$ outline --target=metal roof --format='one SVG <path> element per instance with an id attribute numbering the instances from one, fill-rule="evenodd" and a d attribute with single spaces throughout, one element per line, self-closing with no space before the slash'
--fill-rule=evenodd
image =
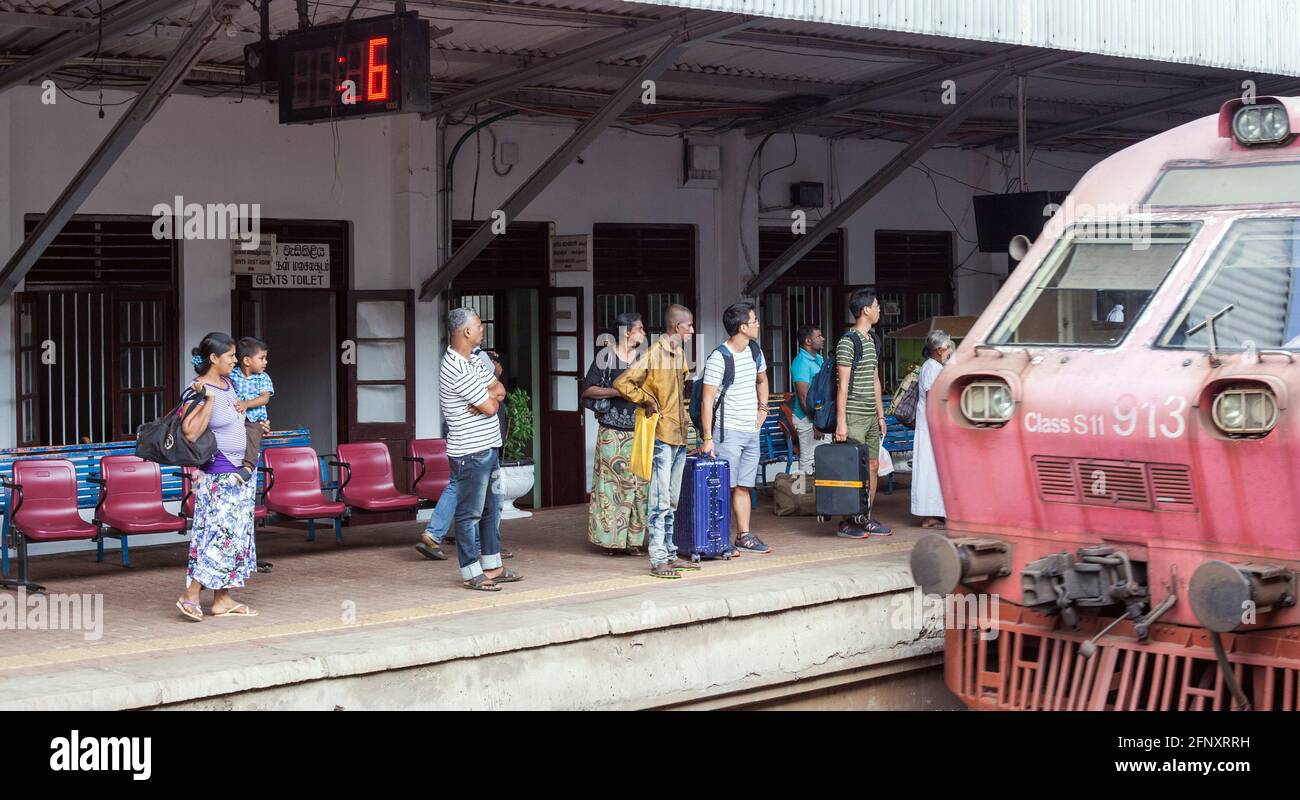
<path id="1" fill-rule="evenodd" d="M 645 0 L 652 5 L 750 14 L 776 18 L 1014 45 L 1026 45 L 1097 54 L 1293 76 L 1300 76 L 1300 6 L 1292 0 L 1039 0 Z"/>
<path id="2" fill-rule="evenodd" d="M 1276 64 L 1300 58 L 1300 47 L 1280 48 L 1268 44 L 1296 30 L 1295 4 L 1264 0 L 1147 0 L 1140 2 L 1104 0 L 1016 0 L 820 0 L 811 3 L 792 0 L 666 0 L 636 3 L 613 0 L 573 0 L 564 4 L 527 0 L 408 0 L 407 6 L 439 29 L 432 44 L 431 66 L 434 91 L 445 94 L 599 40 L 637 23 L 673 15 L 708 13 L 672 8 L 742 10 L 765 16 L 751 29 L 692 46 L 659 81 L 662 108 L 728 108 L 727 114 L 673 117 L 684 126 L 742 124 L 793 98 L 831 98 L 878 84 L 883 76 L 942 63 L 956 64 L 1027 43 L 1067 48 L 1086 54 L 1069 63 L 1040 69 L 1027 78 L 1030 131 L 1094 117 L 1208 86 L 1204 99 L 1123 121 L 1101 132 L 1063 137 L 1044 146 L 1084 149 L 1122 145 L 1213 111 L 1224 98 L 1223 87 L 1248 77 L 1259 79 L 1261 95 L 1287 87 L 1300 94 L 1300 82 L 1275 76 L 1300 74 L 1296 64 L 1284 69 Z M 136 76 L 132 87 L 169 55 L 187 29 L 190 14 L 207 14 L 208 0 L 197 0 L 73 63 L 61 85 L 90 87 L 109 69 Z M 652 42 L 488 101 L 525 109 L 582 113 L 621 85 L 656 44 Z M 38 51 L 51 40 L 95 29 L 98 0 L 0 0 L 0 65 Z M 808 132 L 907 139 L 935 118 L 936 85 L 799 126 Z M 234 16 L 234 36 L 220 35 L 204 50 L 192 89 L 244 93 L 238 83 L 245 45 L 258 40 L 258 12 L 250 0 Z M 1014 86 L 996 92 L 953 138 L 958 143 L 985 143 L 1015 128 Z M 295 3 L 281 0 L 270 4 L 270 29 L 274 37 L 299 27 Z M 314 25 L 340 21 L 353 5 L 345 0 L 308 0 Z M 377 0 L 358 2 L 353 18 L 391 13 L 393 5 Z M 1226 42 L 1250 35 L 1256 49 L 1234 55 Z M 1176 6 L 1182 33 L 1155 23 Z M 1215 25 L 1220 43 L 1202 44 L 1196 30 Z M 1248 63 L 1270 65 L 1273 76 L 1225 66 Z M 138 0 L 102 0 L 109 14 Z M 1249 26 L 1231 16 L 1254 8 Z M 1128 26 L 1114 42 L 1108 28 Z M 1216 9 L 1197 22 L 1200 7 Z"/>

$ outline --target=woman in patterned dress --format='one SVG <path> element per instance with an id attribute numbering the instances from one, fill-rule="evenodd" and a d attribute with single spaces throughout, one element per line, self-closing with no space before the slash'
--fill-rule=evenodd
<path id="1" fill-rule="evenodd" d="M 639 314 L 631 312 L 618 315 L 619 342 L 601 349 L 583 381 L 582 394 L 584 404 L 595 413 L 599 424 L 589 518 L 588 539 L 609 554 L 625 553 L 636 554 L 643 543 L 646 531 L 647 483 L 632 472 L 631 458 L 636 406 L 623 398 L 612 388 L 613 382 L 636 357 L 636 351 L 646 340 L 643 322 Z"/>
<path id="2" fill-rule="evenodd" d="M 193 482 L 195 505 L 185 592 L 175 606 L 190 620 L 201 621 L 204 615 L 200 603 L 200 593 L 205 587 L 215 591 L 211 609 L 213 617 L 255 617 L 259 612 L 231 598 L 230 589 L 243 587 L 248 576 L 256 569 L 254 526 L 256 475 L 245 482 L 238 473 L 245 450 L 244 416 L 236 409 L 237 395 L 229 377 L 236 365 L 236 341 L 226 333 L 209 333 L 192 352 L 192 362 L 198 377 L 183 395 L 181 413 L 196 398 L 201 405 L 182 423 L 185 436 L 192 442 L 210 428 L 217 440 L 217 451 L 211 460 L 201 467 Z"/>

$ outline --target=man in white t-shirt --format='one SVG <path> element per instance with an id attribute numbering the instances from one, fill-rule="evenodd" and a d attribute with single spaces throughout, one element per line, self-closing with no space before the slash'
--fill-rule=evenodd
<path id="1" fill-rule="evenodd" d="M 749 530 L 751 505 L 750 492 L 756 484 L 760 444 L 759 431 L 767 415 L 769 391 L 764 357 L 758 344 L 759 326 L 754 304 L 740 301 L 725 310 L 723 322 L 729 338 L 709 355 L 705 363 L 700 407 L 702 452 L 728 461 L 732 490 L 732 520 L 735 530 L 735 549 L 762 554 L 770 553 L 771 549 Z"/>
<path id="2" fill-rule="evenodd" d="M 501 498 L 496 488 L 502 482 L 497 448 L 502 445 L 501 430 L 496 414 L 505 396 L 504 388 L 492 372 L 474 353 L 483 338 L 483 325 L 477 314 L 469 308 L 457 308 L 450 312 L 448 320 L 449 345 L 441 363 L 439 378 L 440 405 L 448 428 L 447 449 L 457 500 L 455 518 L 458 559 L 465 588 L 497 592 L 500 583 L 519 581 L 520 576 L 502 567 L 499 526 Z"/>

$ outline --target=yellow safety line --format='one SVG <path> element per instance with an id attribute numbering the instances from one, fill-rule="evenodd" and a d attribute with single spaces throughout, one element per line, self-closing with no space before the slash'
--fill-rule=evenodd
<path id="1" fill-rule="evenodd" d="M 860 481 L 830 480 L 815 479 L 814 482 L 815 487 L 822 488 L 822 487 L 841 488 L 862 488 L 864 484 Z"/>
<path id="2" fill-rule="evenodd" d="M 387 611 L 359 616 L 353 622 L 345 622 L 339 617 L 299 623 L 288 623 L 241 630 L 233 628 L 210 633 L 151 639 L 97 646 L 0 657 L 0 670 L 41 667 L 105 658 L 119 658 L 196 647 L 239 643 L 274 638 L 428 619 L 465 612 L 516 605 L 560 598 L 568 598 L 623 589 L 666 584 L 661 578 L 639 574 L 594 582 L 535 590 L 506 592 L 439 604 Z M 786 556 L 763 556 L 748 554 L 736 561 L 710 561 L 706 571 L 683 575 L 689 580 L 762 571 L 785 566 L 794 566 L 910 550 L 913 543 L 908 540 L 886 544 Z"/>

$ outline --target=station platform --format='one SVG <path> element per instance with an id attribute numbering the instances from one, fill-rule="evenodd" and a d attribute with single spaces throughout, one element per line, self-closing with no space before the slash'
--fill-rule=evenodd
<path id="1" fill-rule="evenodd" d="M 349 527 L 338 546 L 326 529 L 311 543 L 300 529 L 266 527 L 258 535 L 258 556 L 275 564 L 272 573 L 254 575 L 236 597 L 261 612 L 257 618 L 183 619 L 173 605 L 184 585 L 185 543 L 133 550 L 134 569 L 77 553 L 34 559 L 33 574 L 52 595 L 103 595 L 102 637 L 90 642 L 83 630 L 0 630 L 0 709 L 612 709 L 770 707 L 959 708 L 941 683 L 942 622 L 928 615 L 919 627 L 898 608 L 913 594 L 907 559 L 916 536 L 904 491 L 881 497 L 877 516 L 894 527 L 896 535 L 865 540 L 838 539 L 831 524 L 808 518 L 777 518 L 765 507 L 756 508 L 752 527 L 775 552 L 703 563 L 703 569 L 673 581 L 651 577 L 645 556 L 609 556 L 586 543 L 586 506 L 543 510 L 526 519 L 503 522 L 503 539 L 516 556 L 506 563 L 526 579 L 495 593 L 469 592 L 460 585 L 453 548 L 448 562 L 427 561 L 414 548 L 423 522 Z"/>

